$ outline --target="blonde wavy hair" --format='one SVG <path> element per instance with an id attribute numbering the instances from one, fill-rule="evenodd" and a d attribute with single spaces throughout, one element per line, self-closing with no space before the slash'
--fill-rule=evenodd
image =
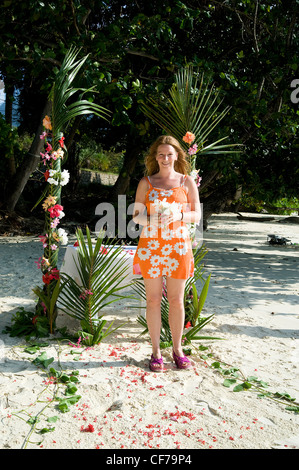
<path id="1" fill-rule="evenodd" d="M 174 167 L 175 171 L 185 175 L 189 174 L 190 170 L 190 165 L 187 154 L 182 148 L 179 143 L 174 137 L 167 135 L 163 135 L 157 138 L 157 139 L 151 146 L 148 153 L 145 158 L 146 175 L 150 176 L 154 174 L 159 172 L 159 166 L 156 158 L 159 145 L 171 145 L 175 150 L 178 154 L 178 158 L 174 163 Z"/>

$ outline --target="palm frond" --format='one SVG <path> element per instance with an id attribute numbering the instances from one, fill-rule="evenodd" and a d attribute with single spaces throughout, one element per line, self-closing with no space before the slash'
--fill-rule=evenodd
<path id="1" fill-rule="evenodd" d="M 52 107 L 52 118 L 53 134 L 57 140 L 61 132 L 65 125 L 78 116 L 86 114 L 94 114 L 99 116 L 104 119 L 108 118 L 110 112 L 103 107 L 89 100 L 83 99 L 83 95 L 90 92 L 95 92 L 94 87 L 89 88 L 73 87 L 72 85 L 79 72 L 82 68 L 88 56 L 88 55 L 80 59 L 76 60 L 81 50 L 75 47 L 71 47 L 66 54 L 60 69 L 57 74 L 51 93 Z M 78 92 L 82 92 L 78 100 L 72 103 L 68 103 L 71 98 Z"/>
<path id="2" fill-rule="evenodd" d="M 210 322 L 211 322 L 214 316 L 214 314 L 207 317 L 205 318 L 200 320 L 197 325 L 196 325 L 192 328 L 189 329 L 188 332 L 183 335 L 183 340 L 184 340 L 188 343 L 195 340 L 220 340 L 223 338 L 211 336 L 204 336 L 196 334 L 200 331 L 200 330 Z"/>
<path id="3" fill-rule="evenodd" d="M 131 282 L 125 282 L 129 267 L 126 263 L 126 255 L 121 247 L 115 247 L 116 240 L 109 241 L 109 248 L 107 253 L 102 251 L 103 243 L 103 237 L 99 237 L 94 245 L 88 227 L 86 227 L 86 242 L 81 229 L 78 229 L 76 233 L 79 244 L 77 260 L 74 260 L 79 274 L 79 284 L 67 274 L 61 274 L 65 284 L 60 296 L 59 301 L 61 310 L 66 312 L 69 315 L 81 321 L 85 326 L 89 324 L 89 329 L 88 333 L 94 333 L 96 329 L 96 324 L 101 310 L 108 305 L 122 298 L 137 299 L 130 294 L 121 294 L 122 290 L 131 286 Z M 85 291 L 90 293 L 83 296 Z"/>
<path id="4" fill-rule="evenodd" d="M 217 141 L 204 145 L 210 137 L 212 132 L 227 114 L 231 108 L 228 106 L 224 109 L 220 111 L 223 102 L 219 98 L 220 93 L 211 82 L 210 80 L 205 78 L 204 74 L 199 75 L 199 72 L 194 72 L 191 66 L 179 70 L 175 76 L 175 81 L 169 91 L 169 96 L 163 95 L 157 100 L 150 98 L 141 105 L 141 109 L 146 116 L 152 120 L 168 134 L 172 135 L 181 143 L 182 137 L 189 131 L 196 135 L 200 154 L 211 153 L 215 154 L 232 153 L 239 153 L 241 149 L 233 150 L 236 146 L 240 147 L 240 144 L 232 144 L 228 143 L 221 146 L 216 145 L 221 141 L 229 137 L 224 137 Z M 187 147 L 186 143 L 182 143 L 182 146 Z"/>

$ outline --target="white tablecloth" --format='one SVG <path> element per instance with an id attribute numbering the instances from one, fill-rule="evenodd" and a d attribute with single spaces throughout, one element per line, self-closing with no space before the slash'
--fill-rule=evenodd
<path id="1" fill-rule="evenodd" d="M 123 281 L 118 285 L 125 285 L 133 279 L 140 277 L 140 275 L 133 275 L 133 259 L 137 246 L 122 246 L 123 249 L 120 255 L 115 256 L 112 265 L 115 269 L 115 274 L 117 274 L 117 265 L 119 264 L 120 260 L 124 260 L 125 264 L 122 265 L 122 270 L 125 266 L 129 266 L 128 267 L 127 273 L 125 281 Z M 78 265 L 78 252 L 77 247 L 68 244 L 64 258 L 60 271 L 69 275 L 80 285 L 80 280 L 79 275 L 76 264 L 76 261 Z M 106 246 L 102 245 L 104 249 L 115 249 L 112 247 Z M 116 245 L 115 248 L 117 248 L 121 245 Z M 125 257 L 123 257 L 123 252 L 125 253 Z"/>
<path id="2" fill-rule="evenodd" d="M 115 256 L 112 264 L 115 268 L 115 276 L 118 272 L 117 267 L 121 259 L 126 263 L 121 265 L 121 270 L 126 266 L 128 266 L 126 277 L 123 281 L 118 284 L 118 287 L 124 286 L 134 279 L 141 278 L 141 276 L 133 274 L 133 259 L 137 246 L 132 246 L 122 245 L 123 250 L 125 254 L 125 257 L 123 257 L 123 251 L 119 256 Z M 60 270 L 61 273 L 65 273 L 72 277 L 80 286 L 81 282 L 76 263 L 78 264 L 78 248 L 72 245 L 67 245 L 66 252 Z M 139 305 L 141 308 L 145 308 L 145 301 L 140 298 Z M 113 247 L 105 246 L 103 244 L 103 248 L 110 249 L 114 249 Z M 126 292 L 128 288 L 125 288 L 118 293 Z M 138 309 L 138 314 L 144 313 L 140 311 Z M 115 245 L 115 248 L 119 247 L 121 245 Z"/>

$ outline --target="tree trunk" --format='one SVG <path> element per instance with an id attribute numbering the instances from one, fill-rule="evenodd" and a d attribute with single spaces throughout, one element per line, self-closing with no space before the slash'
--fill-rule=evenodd
<path id="1" fill-rule="evenodd" d="M 113 199 L 117 199 L 118 194 L 126 194 L 129 188 L 131 176 L 135 169 L 139 156 L 141 152 L 141 143 L 138 138 L 138 136 L 133 136 L 132 138 L 128 138 L 128 141 L 122 169 L 113 187 L 112 194 Z"/>
<path id="2" fill-rule="evenodd" d="M 11 127 L 12 127 L 12 109 L 13 105 L 14 85 L 7 79 L 5 79 L 5 91 L 6 95 L 5 106 L 5 120 L 7 124 Z M 15 157 L 13 152 L 11 152 L 11 153 L 8 164 L 9 176 L 9 178 L 13 177 L 16 172 Z"/>
<path id="3" fill-rule="evenodd" d="M 238 200 L 241 196 L 242 188 L 233 182 L 227 182 L 226 184 L 220 185 L 207 196 L 200 199 L 203 204 L 203 229 L 205 230 L 208 225 L 208 220 L 210 216 L 214 213 L 219 213 L 223 212 L 226 208 L 230 206 L 232 202 Z"/>
<path id="4" fill-rule="evenodd" d="M 41 116 L 40 123 L 37 129 L 35 137 L 33 141 L 27 157 L 23 162 L 18 168 L 16 174 L 12 178 L 10 182 L 8 187 L 10 188 L 8 195 L 5 202 L 5 208 L 9 211 L 13 211 L 20 197 L 29 178 L 31 173 L 35 171 L 40 161 L 40 153 L 43 149 L 44 141 L 40 139 L 40 135 L 44 131 L 42 121 L 45 116 L 50 114 L 51 108 L 51 101 L 47 101 Z"/>

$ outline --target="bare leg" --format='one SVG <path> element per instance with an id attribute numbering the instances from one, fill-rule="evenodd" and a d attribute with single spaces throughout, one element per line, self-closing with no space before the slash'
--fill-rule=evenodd
<path id="1" fill-rule="evenodd" d="M 161 311 L 162 289 L 162 277 L 158 278 L 152 279 L 144 279 L 144 283 L 146 292 L 146 300 L 147 304 L 146 309 L 146 318 L 150 336 L 152 344 L 152 350 L 153 356 L 157 359 L 161 359 L 160 344 L 161 322 Z"/>
<path id="2" fill-rule="evenodd" d="M 185 317 L 184 302 L 184 291 L 186 280 L 184 279 L 180 279 L 166 278 L 167 294 L 169 305 L 169 325 L 172 333 L 173 349 L 177 356 L 184 356 L 181 343 L 184 326 Z"/>

